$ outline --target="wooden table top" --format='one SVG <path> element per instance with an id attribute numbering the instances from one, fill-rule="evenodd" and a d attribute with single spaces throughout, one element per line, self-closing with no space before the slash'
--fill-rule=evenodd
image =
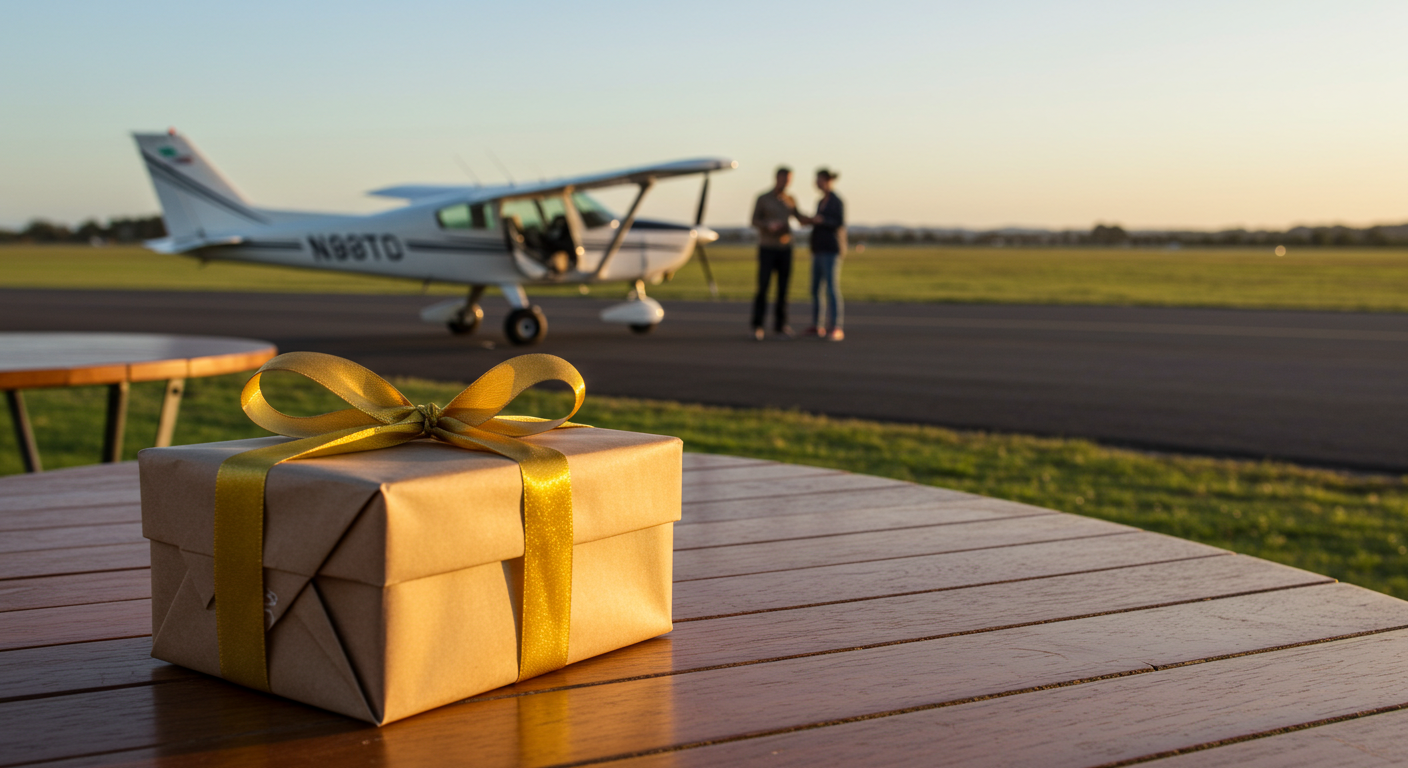
<path id="1" fill-rule="evenodd" d="M 1115 524 L 989 498 L 829 470 L 718 456 L 686 454 L 684 521 L 676 527 L 674 633 L 381 728 L 254 692 L 149 658 L 150 611 L 147 546 L 141 538 L 137 470 L 130 462 L 0 479 L 0 765 L 521 765 L 600 763 L 626 768 L 735 765 L 965 765 L 1110 766 L 1149 761 L 1158 766 L 1383 765 L 1408 756 L 1408 602 L 1269 562 Z"/>
<path id="2" fill-rule="evenodd" d="M 40 332 L 0 333 L 0 389 L 23 389 L 49 387 L 97 385 L 210 376 L 255 369 L 278 353 L 276 347 L 268 341 L 227 337 L 154 334 Z"/>

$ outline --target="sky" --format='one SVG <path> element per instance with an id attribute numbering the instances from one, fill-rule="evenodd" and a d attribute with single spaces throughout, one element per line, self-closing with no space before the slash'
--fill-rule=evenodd
<path id="1" fill-rule="evenodd" d="M 61 222 L 156 213 L 158 206 L 129 134 L 176 127 L 258 206 L 367 213 L 395 204 L 363 193 L 390 184 L 504 182 L 495 157 L 518 182 L 698 156 L 733 157 L 741 167 L 713 179 L 707 224 L 742 225 L 779 162 L 799 170 L 793 190 L 805 211 L 815 202 L 810 173 L 823 164 L 841 171 L 837 187 L 853 223 L 972 227 L 1024 226 L 1085 229 L 1100 221 L 1132 228 L 1273 228 L 1335 222 L 1360 225 L 1408 222 L 1408 44 L 1408 2 L 1142 2 L 722 2 L 679 4 L 636 2 L 200 2 L 0 1 L 7 35 L 0 49 L 0 226 L 15 226 L 38 216 Z M 644 215 L 690 220 L 699 190 L 696 179 L 663 183 L 644 205 Z M 629 198 L 617 193 L 607 201 L 623 209 Z"/>

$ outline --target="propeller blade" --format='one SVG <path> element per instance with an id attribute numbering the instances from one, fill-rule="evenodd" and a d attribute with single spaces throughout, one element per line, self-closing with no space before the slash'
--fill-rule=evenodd
<path id="1" fill-rule="evenodd" d="M 703 183 L 696 216 L 696 226 L 702 225 L 704 219 L 710 179 L 709 174 L 705 173 L 703 176 Z"/>
<path id="2" fill-rule="evenodd" d="M 700 244 L 696 244 L 695 251 L 703 268 L 707 282 L 710 295 L 712 299 L 717 300 L 719 296 L 718 288 L 711 270 L 704 247 Z"/>

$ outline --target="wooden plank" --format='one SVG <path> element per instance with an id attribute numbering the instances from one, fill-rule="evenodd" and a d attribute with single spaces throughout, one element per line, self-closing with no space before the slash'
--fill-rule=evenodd
<path id="1" fill-rule="evenodd" d="M 115 487 L 125 488 L 138 486 L 138 469 L 135 460 L 112 464 L 100 464 L 49 470 L 41 473 L 14 475 L 0 477 L 0 496 L 7 499 L 25 496 L 49 496 L 77 489 L 92 490 Z"/>
<path id="2" fill-rule="evenodd" d="M 55 477 L 62 476 L 74 481 L 100 479 L 106 480 L 116 477 L 129 476 L 135 479 L 138 475 L 137 461 L 125 461 L 116 463 L 87 465 L 53 470 L 38 474 L 17 475 L 0 478 L 0 486 L 27 486 L 32 484 L 41 485 L 51 483 Z"/>
<path id="3" fill-rule="evenodd" d="M 90 486 L 73 486 L 47 493 L 23 494 L 6 495 L 0 498 L 0 515 L 11 512 L 90 506 L 109 503 L 140 501 L 138 484 L 113 484 L 97 484 Z"/>
<path id="4" fill-rule="evenodd" d="M 777 614 L 763 613 L 679 624 L 673 633 L 478 697 L 487 698 L 705 668 L 792 657 L 1007 628 L 1270 590 L 1334 583 L 1327 577 L 1247 557 L 1219 557 L 1052 578 L 1038 582 L 1017 582 L 791 611 L 779 622 Z M 148 640 L 100 642 L 26 652 L 23 663 L 11 663 L 12 654 L 0 654 L 0 687 L 13 697 L 103 687 L 115 668 L 146 669 L 156 663 L 148 658 Z M 123 606 L 122 615 L 113 617 L 96 611 L 90 620 L 69 622 L 86 640 L 110 630 L 116 620 L 130 622 L 135 634 L 145 634 L 150 622 L 147 604 L 140 611 L 128 610 L 125 603 L 33 611 L 24 629 L 34 625 L 34 614 L 112 610 L 109 606 Z M 121 645 L 122 651 L 102 651 L 107 663 L 88 665 L 75 650 Z"/>
<path id="5" fill-rule="evenodd" d="M 849 534 L 687 550 L 675 553 L 674 578 L 676 582 L 758 573 L 799 570 L 848 563 L 859 563 L 1061 540 L 1079 539 L 1137 532 L 1133 527 L 1063 513 L 1039 516 L 976 521 L 968 523 Z"/>
<path id="6" fill-rule="evenodd" d="M 67 528 L 81 526 L 126 523 L 141 523 L 140 502 L 135 498 L 128 500 L 120 500 L 88 506 L 60 508 L 44 508 L 19 511 L 0 512 L 0 532 L 54 528 Z"/>
<path id="7" fill-rule="evenodd" d="M 189 377 L 205 377 L 253 370 L 277 355 L 277 347 L 270 345 L 259 349 L 242 352 L 234 352 L 216 355 L 196 355 L 189 358 Z"/>
<path id="8" fill-rule="evenodd" d="M 101 525 L 91 525 L 9 531 L 0 537 L 0 555 L 6 553 L 127 543 L 144 542 L 140 522 Z"/>
<path id="9" fill-rule="evenodd" d="M 787 496 L 704 502 L 687 502 L 682 506 L 683 524 L 804 514 L 847 511 L 862 512 L 879 509 L 914 506 L 952 500 L 981 498 L 976 495 L 934 487 L 908 484 L 900 484 L 879 489 L 863 488 Z"/>
<path id="10" fill-rule="evenodd" d="M 1147 763 L 1154 768 L 1268 768 L 1292 765 L 1316 766 L 1320 768 L 1380 768 L 1385 765 L 1408 765 L 1408 708 L 1391 711 L 1201 750 Z"/>
<path id="11" fill-rule="evenodd" d="M 128 381 L 133 382 L 142 382 L 164 380 L 175 378 L 187 378 L 190 373 L 189 361 L 182 359 L 168 360 L 133 363 L 128 366 Z"/>
<path id="12" fill-rule="evenodd" d="M 676 622 L 758 611 L 767 611 L 964 587 L 1211 556 L 1230 556 L 1226 551 L 1166 536 L 1140 532 L 1069 541 L 1039 543 L 993 549 L 890 560 L 684 582 L 675 589 L 673 610 Z"/>
<path id="13" fill-rule="evenodd" d="M 1039 515 L 1062 514 L 1052 510 L 994 499 L 973 498 L 943 501 L 917 506 L 875 510 L 830 512 L 711 522 L 689 522 L 677 524 L 674 530 L 675 550 L 825 536 L 856 532 L 900 529 Z"/>
<path id="14" fill-rule="evenodd" d="M 799 609 L 781 614 L 770 612 L 679 623 L 670 635 L 596 658 L 487 694 L 482 698 L 720 666 L 779 659 L 1036 624 L 1272 590 L 1335 583 L 1327 577 L 1249 557 L 1214 557 L 1064 576 Z"/>
<path id="15" fill-rule="evenodd" d="M 101 602 L 0 613 L 0 650 L 53 646 L 68 643 L 85 643 L 116 638 L 131 638 L 149 635 L 152 628 L 150 598 L 110 602 Z M 0 675 L 0 691 L 8 690 L 9 681 Z M 106 672 L 97 670 L 100 675 Z"/>
<path id="16" fill-rule="evenodd" d="M 138 543 L 126 543 L 5 553 L 0 559 L 0 581 L 51 575 L 101 572 L 132 569 L 148 569 L 150 565 L 149 545 L 145 540 Z"/>
<path id="17" fill-rule="evenodd" d="M 876 744 L 884 744 L 886 762 L 941 766 L 1038 765 L 1050 767 L 1108 765 L 1215 742 L 1388 707 L 1408 706 L 1408 633 L 1402 631 L 1228 659 L 939 708 L 625 761 L 623 767 L 747 764 L 766 759 L 769 765 L 866 764 L 874 759 Z M 1321 765 L 1297 756 L 1275 765 Z M 933 748 L 940 733 L 943 749 Z"/>
<path id="18" fill-rule="evenodd" d="M 478 765 L 539 765 L 596 760 L 975 699 L 1013 691 L 1035 692 L 921 712 L 958 721 L 956 727 L 926 727 L 904 741 L 847 737 L 809 755 L 806 764 L 867 764 L 876 760 L 876 744 L 909 748 L 884 755 L 913 762 L 967 764 L 998 759 L 1044 765 L 1059 764 L 1040 751 L 1072 745 L 1087 752 L 1104 747 L 1103 728 L 1123 740 L 1109 746 L 1140 750 L 1154 739 L 1123 737 L 1144 732 L 1150 719 L 1185 725 L 1191 712 L 1213 730 L 1235 731 L 1253 725 L 1241 712 L 1259 707 L 1287 712 L 1287 719 L 1408 698 L 1408 631 L 1153 672 L 1157 668 L 1347 635 L 1408 621 L 1408 603 L 1344 585 L 1326 585 L 914 643 L 472 702 L 440 708 L 383 729 L 303 736 L 290 731 L 320 725 L 311 709 L 297 711 L 228 686 L 207 687 L 199 680 L 0 704 L 0 731 L 16 735 L 4 743 L 6 762 L 72 757 L 77 749 L 91 752 L 170 745 L 169 753 L 207 760 L 222 735 L 287 727 L 277 749 L 280 762 L 339 765 L 383 759 L 402 765 L 442 765 L 447 755 L 465 756 Z M 723 748 L 754 748 L 762 738 L 679 752 L 662 758 L 739 765 Z M 920 712 L 789 734 L 801 744 L 843 729 L 916 717 Z M 1062 694 L 1075 694 L 1070 706 L 1051 701 Z M 996 714 L 993 706 L 1019 706 L 1018 712 Z M 1286 695 L 1291 690 L 1316 690 L 1316 697 Z M 935 733 L 943 733 L 943 750 L 934 750 Z M 62 736 L 85 733 L 83 745 Z M 1282 685 L 1265 685 L 1266 677 L 1280 677 Z M 1125 715 L 1128 706 L 1139 708 L 1139 718 Z M 1044 690 L 1092 679 L 1099 682 Z"/>
<path id="19" fill-rule="evenodd" d="M 232 746 L 250 742 L 277 743 L 282 732 L 297 731 L 305 738 L 323 733 L 370 733 L 374 731 L 364 723 L 259 693 L 204 676 L 195 676 L 180 681 L 18 701 L 0 704 L 0 727 L 7 737 L 0 741 L 0 766 L 83 756 L 80 764 L 98 764 L 102 752 L 172 744 L 163 753 L 177 758 L 185 749 L 202 759 L 209 759 L 210 739 L 224 737 Z"/>
<path id="20" fill-rule="evenodd" d="M 699 469 L 683 475 L 683 485 L 687 487 L 699 485 L 765 481 L 769 481 L 812 476 L 849 474 L 839 470 L 819 467 L 775 463 L 771 464 L 732 466 Z"/>
<path id="21" fill-rule="evenodd" d="M 150 598 L 150 569 L 140 569 L 99 573 L 41 577 L 0 581 L 0 636 L 7 630 L 5 625 L 16 626 L 10 622 L 24 622 L 23 616 L 3 616 L 4 612 L 23 611 L 34 609 Z"/>
<path id="22" fill-rule="evenodd" d="M 154 684 L 195 677 L 200 674 L 150 658 L 151 640 L 145 637 L 97 642 L 88 642 L 59 646 L 8 651 L 0 654 L 0 701 L 11 701 L 104 689 Z"/>
<path id="23" fill-rule="evenodd" d="M 878 490 L 907 487 L 913 484 L 871 476 L 846 473 L 834 473 L 802 477 L 719 484 L 688 485 L 683 488 L 683 503 L 688 504 L 703 504 L 713 502 L 753 499 L 767 499 L 812 494 L 824 494 L 839 491 Z"/>
<path id="24" fill-rule="evenodd" d="M 752 465 L 757 464 L 775 464 L 780 463 L 757 459 L 721 454 L 715 454 L 692 452 L 687 450 L 683 455 L 683 468 L 685 472 L 715 467 Z"/>

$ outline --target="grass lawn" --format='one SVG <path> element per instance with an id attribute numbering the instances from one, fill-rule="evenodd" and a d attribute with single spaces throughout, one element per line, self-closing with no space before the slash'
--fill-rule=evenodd
<path id="1" fill-rule="evenodd" d="M 1299 567 L 1408 599 L 1408 478 L 1350 475 L 1284 464 L 1153 455 L 1099 446 L 1086 441 L 989 434 L 821 417 L 787 411 L 729 409 L 591 396 L 576 421 L 598 426 L 675 435 L 685 439 L 687 449 L 830 467 L 959 489 L 1101 518 L 1199 541 Z M 27 394 L 46 468 L 93 463 L 100 453 L 103 388 L 34 390 Z M 244 374 L 190 381 L 175 441 L 193 443 L 262 435 L 237 406 Z M 134 384 L 126 450 L 128 459 L 153 440 L 162 384 Z M 302 385 L 302 379 L 286 375 L 266 388 L 272 401 L 290 413 L 305 415 L 342 406 Z M 398 379 L 397 384 L 413 402 L 447 402 L 462 385 Z M 515 404 L 521 411 L 553 418 L 565 411 L 565 400 L 553 393 L 529 391 Z M 0 416 L 0 474 L 20 471 L 8 417 Z"/>
<path id="2" fill-rule="evenodd" d="M 843 273 L 844 292 L 850 300 L 1184 306 L 1383 311 L 1408 311 L 1408 249 L 1294 249 L 1279 259 L 1268 249 L 1175 250 L 877 247 L 846 257 Z M 418 282 L 252 265 L 214 262 L 204 266 L 192 258 L 154 254 L 136 247 L 0 246 L 0 287 L 210 290 L 375 293 L 418 293 L 423 289 Z M 745 299 L 753 295 L 754 255 L 750 247 L 716 245 L 708 250 L 724 298 Z M 651 289 L 651 295 L 663 299 L 704 299 L 708 296 L 699 264 L 690 262 L 669 282 Z M 807 254 L 801 249 L 793 281 L 793 296 L 806 296 Z M 531 289 L 537 296 L 577 292 L 576 286 Z M 622 284 L 595 287 L 594 292 L 609 296 L 625 293 Z M 461 294 L 462 287 L 443 285 L 430 288 L 436 294 Z"/>

